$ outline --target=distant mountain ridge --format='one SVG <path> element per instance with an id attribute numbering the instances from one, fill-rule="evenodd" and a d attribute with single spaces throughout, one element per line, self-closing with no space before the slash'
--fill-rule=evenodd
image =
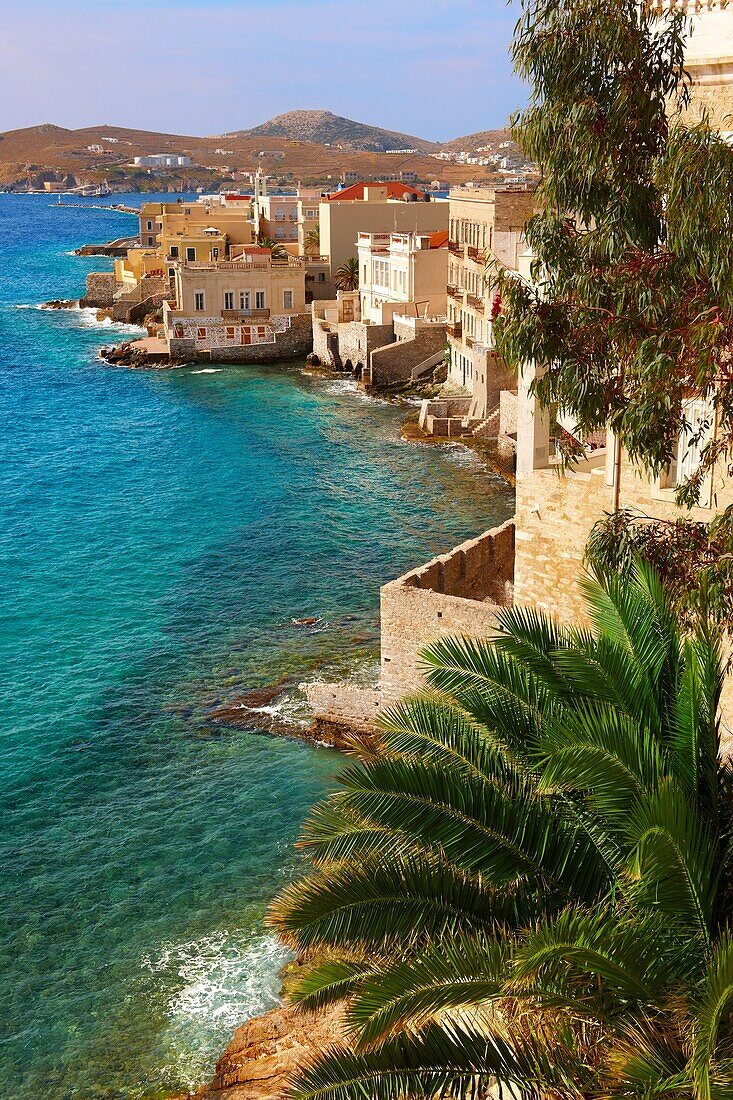
<path id="1" fill-rule="evenodd" d="M 371 152 L 387 152 L 391 150 L 414 149 L 427 154 L 440 148 L 439 144 L 411 135 L 355 121 L 325 110 L 294 110 L 276 116 L 253 128 L 235 132 L 225 136 L 244 137 L 263 136 L 310 142 L 325 145 L 346 145 L 353 149 Z"/>

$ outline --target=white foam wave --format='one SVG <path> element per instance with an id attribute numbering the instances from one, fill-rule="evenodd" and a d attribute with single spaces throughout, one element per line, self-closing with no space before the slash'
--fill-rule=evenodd
<path id="1" fill-rule="evenodd" d="M 177 944 L 163 944 L 157 955 L 144 957 L 141 964 L 169 994 L 165 1014 L 167 1021 L 164 1037 L 172 1067 L 191 1089 L 199 1086 L 208 1074 L 234 1029 L 248 1019 L 273 1007 L 280 1001 L 280 969 L 289 956 L 275 938 L 253 933 L 223 931 L 201 939 Z"/>
<path id="2" fill-rule="evenodd" d="M 108 316 L 98 317 L 98 311 L 93 307 L 84 307 L 79 310 L 79 323 L 82 328 L 98 328 L 115 331 L 115 333 L 135 335 L 147 335 L 147 329 L 141 325 L 115 322 Z"/>
<path id="3" fill-rule="evenodd" d="M 221 373 L 223 368 L 202 368 L 204 369 L 197 370 L 190 372 L 193 374 L 208 374 Z"/>

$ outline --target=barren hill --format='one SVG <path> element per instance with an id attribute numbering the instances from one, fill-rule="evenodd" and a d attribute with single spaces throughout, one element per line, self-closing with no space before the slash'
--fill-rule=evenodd
<path id="1" fill-rule="evenodd" d="M 434 151 L 439 147 L 436 143 L 410 135 L 354 121 L 325 110 L 294 110 L 274 117 L 256 127 L 230 135 L 240 137 L 258 136 L 277 137 L 326 145 L 340 145 L 363 151 L 376 152 L 403 149 L 413 149 L 426 153 Z"/>
<path id="2" fill-rule="evenodd" d="M 106 180 L 115 189 L 142 190 L 170 186 L 215 188 L 230 182 L 234 186 L 247 186 L 248 174 L 260 167 L 271 178 L 289 183 L 316 181 L 325 187 L 336 186 L 346 171 L 367 179 L 394 178 L 401 173 L 414 173 L 420 181 L 442 180 L 452 184 L 471 179 L 495 180 L 491 169 L 432 158 L 429 153 L 455 152 L 486 143 L 483 139 L 508 140 L 508 131 L 487 131 L 440 145 L 411 136 L 354 122 L 324 111 L 297 111 L 278 117 L 252 130 L 206 137 L 178 135 L 105 125 L 68 129 L 49 123 L 0 133 L 0 187 L 43 187 L 43 180 L 74 180 L 78 183 L 97 183 Z M 133 157 L 153 153 L 176 153 L 190 156 L 194 166 L 156 177 L 132 165 Z M 418 149 L 416 153 L 388 153 L 385 149 Z"/>

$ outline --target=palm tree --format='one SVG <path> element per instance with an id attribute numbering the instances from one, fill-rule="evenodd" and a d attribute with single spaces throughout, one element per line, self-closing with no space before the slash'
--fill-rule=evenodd
<path id="1" fill-rule="evenodd" d="M 320 255 L 320 229 L 317 224 L 309 230 L 304 239 L 304 250 L 307 256 L 316 256 Z"/>
<path id="2" fill-rule="evenodd" d="M 359 285 L 358 262 L 357 257 L 349 257 L 335 272 L 334 280 L 337 289 L 344 291 L 353 291 L 357 289 Z"/>
<path id="3" fill-rule="evenodd" d="M 273 259 L 279 260 L 287 258 L 287 252 L 282 243 L 271 238 L 265 235 L 259 235 L 258 240 L 259 246 L 269 249 Z"/>
<path id="4" fill-rule="evenodd" d="M 733 899 L 733 767 L 719 761 L 718 706 L 722 680 L 720 638 L 704 620 L 685 634 L 654 569 L 638 560 L 624 576 L 598 574 L 584 582 L 590 628 L 564 627 L 535 609 L 502 610 L 497 637 L 487 640 L 443 639 L 424 652 L 426 678 L 435 694 L 407 701 L 387 714 L 379 744 L 355 744 L 358 761 L 342 776 L 342 789 L 314 810 L 300 841 L 314 865 L 313 873 L 283 891 L 269 919 L 294 950 L 318 960 L 305 966 L 293 998 L 311 1009 L 346 997 L 350 1046 L 330 1049 L 300 1071 L 291 1092 L 299 1100 L 395 1100 L 399 1097 L 483 1096 L 494 1078 L 527 1096 L 729 1099 L 733 1096 L 733 939 L 728 929 Z"/>

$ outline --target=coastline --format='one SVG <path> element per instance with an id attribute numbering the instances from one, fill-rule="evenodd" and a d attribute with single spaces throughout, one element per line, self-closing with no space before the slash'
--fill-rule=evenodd
<path id="1" fill-rule="evenodd" d="M 331 676 L 349 676 L 352 653 L 358 661 L 374 661 L 376 598 L 381 581 L 478 527 L 486 513 L 486 481 L 482 490 L 474 479 L 474 460 L 455 453 L 455 463 L 424 447 L 405 446 L 398 436 L 408 405 L 356 392 L 354 381 L 342 375 L 296 363 L 282 369 L 172 370 L 168 375 L 110 370 L 97 358 L 100 343 L 119 339 L 128 330 L 86 308 L 10 313 L 19 362 L 14 391 L 20 401 L 25 378 L 54 401 L 54 436 L 42 433 L 37 461 L 47 476 L 82 491 L 85 513 L 70 524 L 64 514 L 65 544 L 90 563 L 88 586 L 102 563 L 110 598 L 119 584 L 140 586 L 139 561 L 149 561 L 157 579 L 143 608 L 127 599 L 120 609 L 136 629 L 127 646 L 120 623 L 109 623 L 114 656 L 94 643 L 88 657 L 96 670 L 116 669 L 113 685 L 95 679 L 90 689 L 77 668 L 58 682 L 79 685 L 91 721 L 76 718 L 77 741 L 68 756 L 116 855 L 96 845 L 117 880 L 130 886 L 120 893 L 119 906 L 104 905 L 110 934 L 121 943 L 143 939 L 152 972 L 134 978 L 158 1018 L 147 1020 L 143 1004 L 129 1020 L 115 980 L 107 983 L 115 1034 L 82 1021 L 74 1005 L 75 1030 L 91 1044 L 103 1035 L 94 1072 L 70 1049 L 53 1055 L 69 1076 L 52 1078 L 49 1088 L 86 1087 L 95 1072 L 119 1088 L 119 1065 L 133 1065 L 153 1090 L 209 1078 L 211 1051 L 223 1050 L 238 1020 L 248 1016 L 249 962 L 231 937 L 224 970 L 208 941 L 243 919 L 247 941 L 250 915 L 241 916 L 259 882 L 263 905 L 289 870 L 292 825 L 319 796 L 334 767 L 333 754 L 300 751 L 294 741 L 335 744 L 321 734 L 283 724 L 280 696 L 267 696 L 285 667 L 296 684 L 321 673 L 325 663 Z M 156 870 L 136 856 L 127 834 L 102 821 L 117 804 L 109 793 L 96 800 L 95 759 L 108 743 L 116 747 L 109 760 L 126 795 L 120 821 L 141 819 L 135 788 L 146 774 L 156 775 L 154 813 L 146 827 L 158 839 L 199 836 L 213 868 L 229 866 L 239 880 L 222 888 L 189 851 L 179 874 L 180 858 L 163 847 L 156 854 L 159 868 L 171 868 L 175 890 L 196 890 L 194 912 L 173 921 L 157 910 Z M 83 260 L 69 259 L 67 239 L 54 239 L 49 274 L 37 292 L 35 271 L 13 288 L 8 310 L 19 303 L 73 293 Z M 314 486 L 306 514 L 296 496 L 256 496 L 257 511 L 250 517 L 250 497 L 264 474 L 252 441 L 267 439 L 267 471 L 275 458 L 277 485 L 287 486 L 295 465 L 298 482 Z M 85 927 L 84 896 L 96 902 L 95 880 L 83 892 L 63 883 L 63 897 L 52 896 L 67 928 Z M 283 530 L 281 586 L 274 599 L 264 554 L 272 555 L 272 531 Z M 74 451 L 74 477 L 59 462 L 66 461 L 66 439 L 93 431 L 93 447 Z M 241 861 L 241 850 L 263 833 L 268 868 Z M 95 981 L 84 977 L 86 937 L 73 936 L 78 945 L 74 970 L 94 995 Z M 187 999 L 201 980 L 211 987 L 184 1020 L 179 990 Z M 39 1006 L 38 1028 L 51 1012 L 65 1012 L 63 997 Z M 53 568 L 79 571 L 56 543 Z M 98 505 L 108 510 L 100 530 L 85 521 Z M 60 521 L 46 503 L 42 522 L 54 530 Z M 247 786 L 263 785 L 260 804 L 247 799 Z M 35 1038 L 39 1066 L 50 1056 L 41 1038 Z M 142 556 L 129 536 L 148 532 Z M 277 963 L 270 962 L 267 983 L 274 995 Z M 23 1067 L 18 1097 L 36 1069 Z M 44 836 L 29 841 L 33 852 L 45 852 Z M 226 1026 L 211 1026 L 224 1001 Z M 141 527 L 131 504 L 146 503 Z M 248 704 L 255 716 L 225 713 Z M 92 638 L 105 637 L 96 615 Z M 144 631 L 152 611 L 157 634 Z M 131 529 L 117 531 L 115 513 Z M 102 1019 L 91 1006 L 84 1020 Z M 111 966 L 120 970 L 110 941 Z M 260 963 L 250 976 L 260 984 Z M 77 951 L 61 940 L 58 950 Z"/>

